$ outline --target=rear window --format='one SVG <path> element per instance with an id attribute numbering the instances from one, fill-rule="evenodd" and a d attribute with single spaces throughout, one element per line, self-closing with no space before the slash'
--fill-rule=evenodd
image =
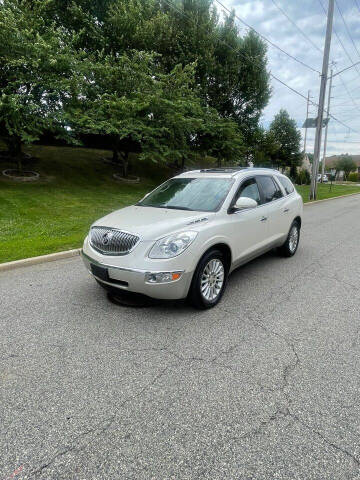
<path id="1" fill-rule="evenodd" d="M 290 194 L 290 193 L 294 192 L 294 187 L 291 181 L 286 177 L 277 177 L 277 178 L 280 182 L 284 188 L 286 192 L 286 194 Z"/>

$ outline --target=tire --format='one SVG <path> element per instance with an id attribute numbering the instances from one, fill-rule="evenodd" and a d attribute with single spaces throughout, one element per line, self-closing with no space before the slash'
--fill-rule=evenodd
<path id="1" fill-rule="evenodd" d="M 280 254 L 286 257 L 292 257 L 296 252 L 299 244 L 300 236 L 300 227 L 298 222 L 294 221 L 291 226 L 289 231 L 288 236 L 285 242 L 279 249 Z"/>
<path id="2" fill-rule="evenodd" d="M 211 308 L 218 304 L 222 297 L 226 287 L 228 272 L 228 265 L 222 252 L 216 249 L 212 249 L 203 255 L 199 262 L 194 273 L 188 296 L 188 300 L 196 309 L 206 309 Z M 206 285 L 206 276 L 208 278 L 208 282 Z"/>

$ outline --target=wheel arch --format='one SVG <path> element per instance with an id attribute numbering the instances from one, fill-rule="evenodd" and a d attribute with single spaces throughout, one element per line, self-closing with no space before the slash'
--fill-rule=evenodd
<path id="1" fill-rule="evenodd" d="M 301 229 L 302 221 L 300 216 L 298 214 L 298 216 L 294 218 L 294 222 L 297 222 L 299 226 L 300 230 Z"/>
<path id="2" fill-rule="evenodd" d="M 224 256 L 226 263 L 227 270 L 229 271 L 231 267 L 232 261 L 232 254 L 230 246 L 226 243 L 220 241 L 215 243 L 214 243 L 210 246 L 207 247 L 202 254 L 197 263 L 197 265 L 198 265 L 202 258 L 210 251 L 216 249 L 220 251 Z"/>
<path id="3" fill-rule="evenodd" d="M 191 281 L 189 286 L 187 298 L 192 304 L 198 308 L 210 308 L 208 307 L 204 307 L 197 299 L 196 301 L 194 295 L 194 290 L 195 282 L 198 277 L 198 273 L 197 273 L 200 263 L 208 253 L 214 250 L 220 251 L 224 257 L 225 265 L 228 274 L 230 272 L 232 263 L 232 254 L 230 246 L 222 241 L 218 241 L 211 244 L 206 247 L 203 251 L 196 265 L 196 267 L 192 274 Z M 223 293 L 226 285 L 226 275 L 222 290 Z M 222 294 L 221 295 L 215 304 L 221 299 Z"/>

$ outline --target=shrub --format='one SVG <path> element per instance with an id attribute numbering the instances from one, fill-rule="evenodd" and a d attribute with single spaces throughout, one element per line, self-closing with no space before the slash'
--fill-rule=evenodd
<path id="1" fill-rule="evenodd" d="M 360 177 L 359 173 L 355 172 L 351 172 L 348 176 L 348 181 L 355 182 L 359 182 L 360 180 L 359 176 Z"/>
<path id="2" fill-rule="evenodd" d="M 295 180 L 295 183 L 299 185 L 308 185 L 311 183 L 310 174 L 307 169 L 300 169 L 297 173 Z"/>

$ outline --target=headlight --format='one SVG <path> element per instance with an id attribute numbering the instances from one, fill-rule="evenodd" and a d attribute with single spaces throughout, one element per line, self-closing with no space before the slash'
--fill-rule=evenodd
<path id="1" fill-rule="evenodd" d="M 187 249 L 189 245 L 193 242 L 197 235 L 197 232 L 191 231 L 187 231 L 185 232 L 179 232 L 175 234 L 159 239 L 154 245 L 149 253 L 149 257 L 155 259 L 160 259 L 171 258 L 179 255 Z"/>

